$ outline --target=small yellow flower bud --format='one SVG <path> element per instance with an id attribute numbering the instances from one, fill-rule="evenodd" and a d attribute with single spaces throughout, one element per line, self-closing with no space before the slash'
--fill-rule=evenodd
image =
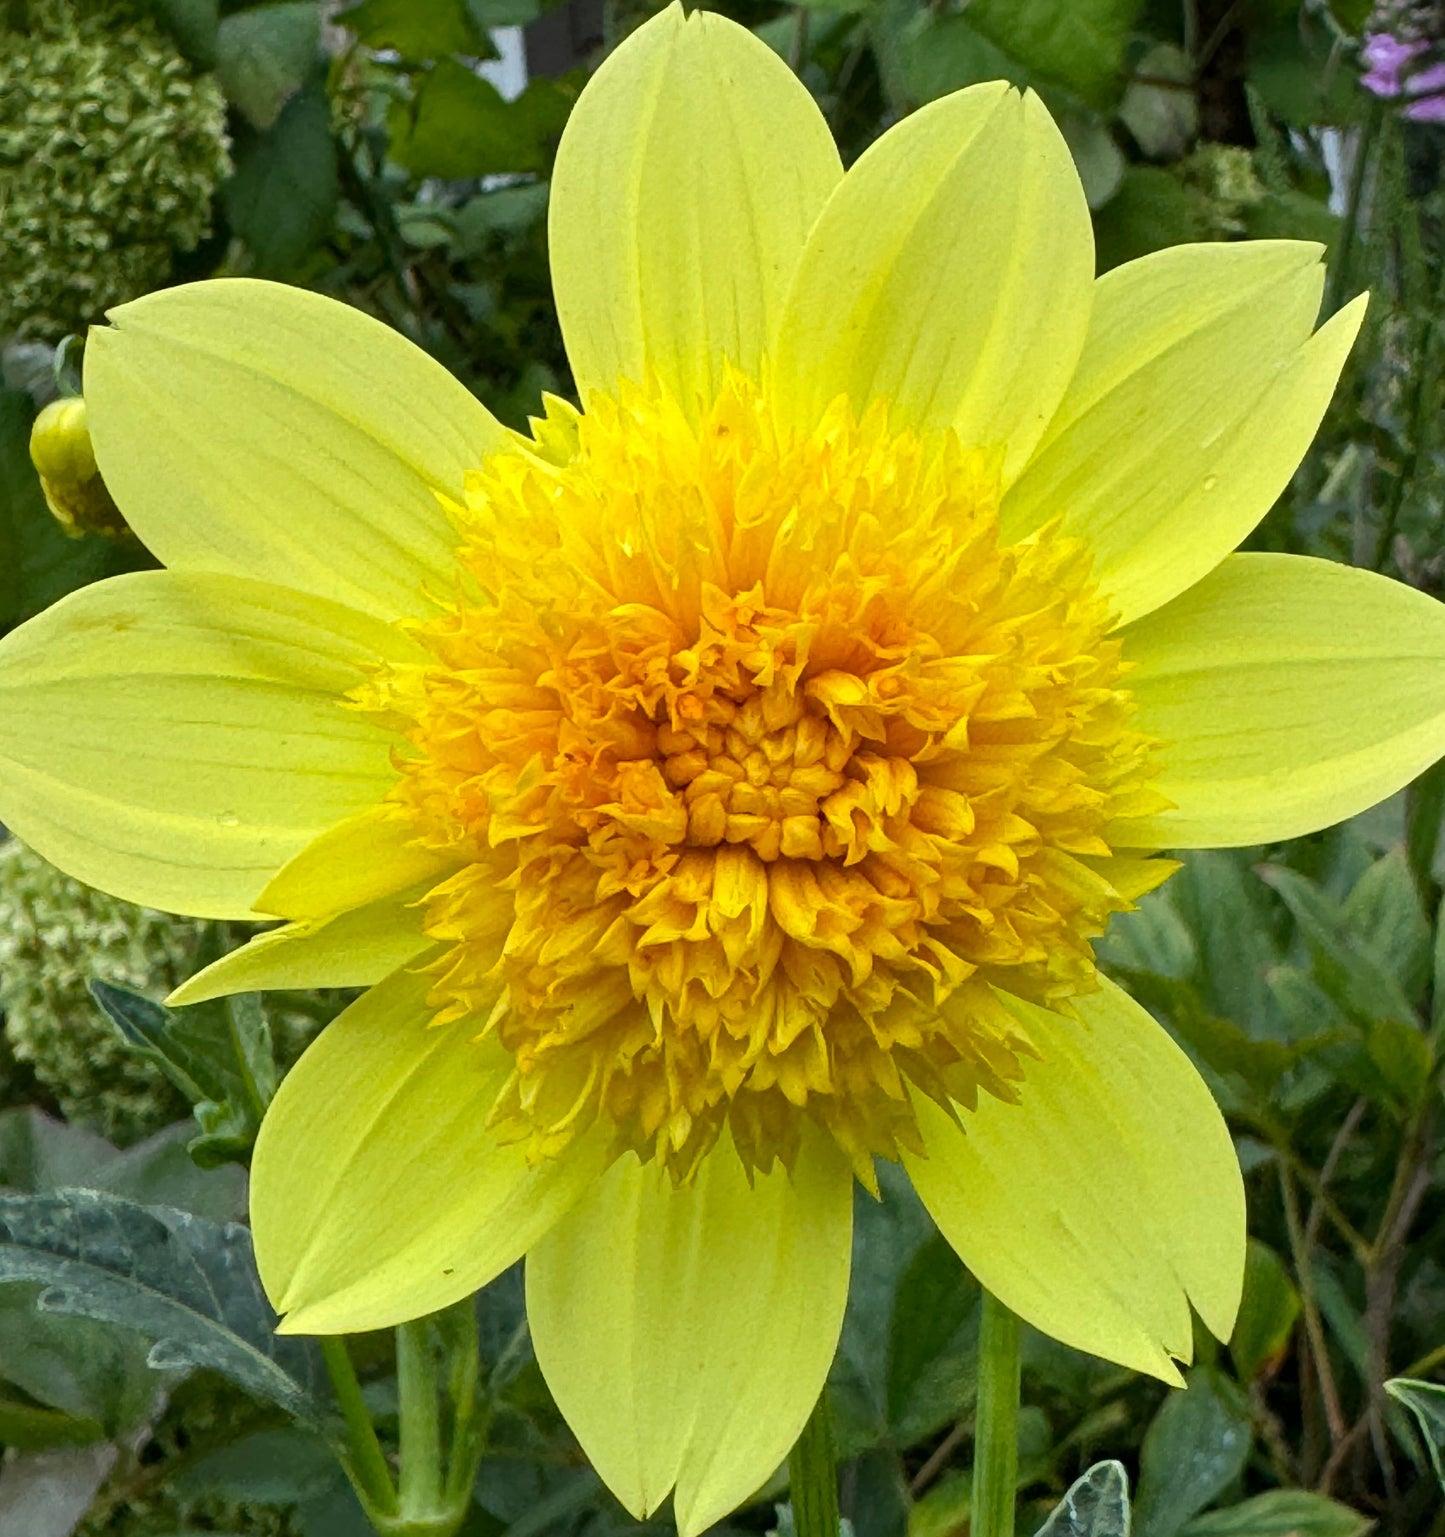
<path id="1" fill-rule="evenodd" d="M 39 475 L 48 506 L 67 533 L 77 538 L 90 531 L 114 538 L 133 537 L 100 474 L 87 425 L 85 401 L 80 396 L 53 401 L 40 412 L 33 425 L 30 440 L 30 456 Z"/>

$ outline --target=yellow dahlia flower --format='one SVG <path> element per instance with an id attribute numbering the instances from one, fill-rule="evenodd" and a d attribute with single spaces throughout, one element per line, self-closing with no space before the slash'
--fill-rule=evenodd
<path id="1" fill-rule="evenodd" d="M 582 408 L 551 399 L 528 437 L 511 434 L 438 365 L 378 323 L 319 296 L 244 280 L 180 287 L 122 307 L 89 341 L 85 381 L 99 466 L 132 527 L 170 569 L 111 580 L 74 595 L 0 644 L 0 815 L 52 861 L 121 897 L 203 916 L 287 920 L 181 988 L 179 1002 L 252 987 L 370 985 L 288 1075 L 260 1133 L 251 1195 L 258 1263 L 290 1331 L 371 1329 L 443 1307 L 526 1254 L 530 1325 L 546 1380 L 602 1477 L 639 1514 L 674 1494 L 683 1537 L 719 1518 L 768 1476 L 804 1423 L 834 1354 L 848 1285 L 852 1184 L 894 1158 L 982 1284 L 1058 1339 L 1170 1380 L 1191 1351 L 1191 1305 L 1218 1336 L 1230 1332 L 1243 1272 L 1243 1188 L 1228 1134 L 1202 1080 L 1151 1017 L 1095 972 L 1090 942 L 1172 867 L 1153 851 L 1293 837 L 1390 794 L 1445 749 L 1445 612 L 1430 598 L 1364 572 L 1310 559 L 1230 552 L 1282 491 L 1316 428 L 1362 315 L 1358 301 L 1311 334 L 1321 296 L 1320 249 L 1290 241 L 1177 247 L 1094 279 L 1089 214 L 1065 144 L 1037 98 L 988 84 L 936 101 L 890 130 L 846 175 L 815 103 L 770 50 L 729 22 L 672 8 L 621 46 L 584 91 L 559 149 L 549 226 L 556 298 Z"/>

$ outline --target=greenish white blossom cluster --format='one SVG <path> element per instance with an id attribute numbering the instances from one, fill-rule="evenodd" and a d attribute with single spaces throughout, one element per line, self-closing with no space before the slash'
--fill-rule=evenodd
<path id="1" fill-rule="evenodd" d="M 166 34 L 140 8 L 93 0 L 29 0 L 0 15 L 0 212 L 5 278 L 0 284 L 0 334 L 53 340 L 98 318 L 105 308 L 165 283 L 176 251 L 192 250 L 210 230 L 212 194 L 230 170 L 223 95 L 213 76 L 195 73 Z"/>
<path id="2" fill-rule="evenodd" d="M 168 1081 L 147 1061 L 129 1049 L 91 1000 L 86 986 L 92 977 L 151 993 L 171 989 L 192 970 L 205 922 L 159 913 L 115 899 L 69 878 L 13 837 L 0 843 L 0 1002 L 6 1044 L 16 1061 L 27 1065 L 70 1122 L 87 1125 L 116 1141 L 127 1142 L 184 1116 L 186 1107 Z"/>

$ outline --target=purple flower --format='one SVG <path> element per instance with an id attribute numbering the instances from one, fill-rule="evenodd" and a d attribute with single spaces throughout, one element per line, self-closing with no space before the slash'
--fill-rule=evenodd
<path id="1" fill-rule="evenodd" d="M 1391 99 L 1402 92 L 1402 74 L 1406 66 L 1427 48 L 1423 42 L 1405 42 L 1388 33 L 1366 34 L 1362 55 L 1363 61 L 1370 67 L 1362 77 L 1362 84 L 1378 96 Z"/>
<path id="2" fill-rule="evenodd" d="M 1405 86 L 1413 99 L 1405 108 L 1405 116 L 1415 121 L 1445 123 L 1445 83 L 1445 63 L 1433 65 L 1409 77 Z"/>
<path id="3" fill-rule="evenodd" d="M 1367 69 L 1360 82 L 1377 97 L 1391 99 L 1405 95 L 1409 98 L 1403 110 L 1405 116 L 1415 121 L 1445 123 L 1445 63 L 1433 64 L 1414 72 L 1409 67 L 1430 49 L 1430 45 L 1422 40 L 1406 41 L 1386 32 L 1366 33 L 1361 58 Z"/>

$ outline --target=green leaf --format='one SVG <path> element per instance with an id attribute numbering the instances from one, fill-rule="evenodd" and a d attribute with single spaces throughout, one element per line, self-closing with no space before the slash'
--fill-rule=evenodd
<path id="1" fill-rule="evenodd" d="M 1353 943 L 1384 971 L 1397 978 L 1405 996 L 1413 1002 L 1422 998 L 1431 975 L 1432 932 L 1405 849 L 1399 846 L 1371 865 L 1356 883 L 1340 909 L 1343 921 Z"/>
<path id="2" fill-rule="evenodd" d="M 1059 115 L 1058 124 L 1072 155 L 1090 209 L 1101 208 L 1117 192 L 1125 170 L 1125 159 L 1104 121 L 1095 114 L 1072 112 Z"/>
<path id="3" fill-rule="evenodd" d="M 1002 77 L 1021 87 L 1028 84 L 1027 74 L 1018 63 L 977 32 L 961 14 L 938 14 L 930 8 L 896 3 L 883 7 L 875 26 L 875 44 L 888 93 L 896 105 L 906 111 L 970 85 Z"/>
<path id="4" fill-rule="evenodd" d="M 1261 865 L 1259 875 L 1279 894 L 1294 916 L 1314 961 L 1315 976 L 1327 995 L 1361 1022 L 1389 1018 L 1408 1026 L 1417 1026 L 1415 1013 L 1399 982 L 1358 942 L 1343 908 L 1306 876 L 1283 865 Z"/>
<path id="5" fill-rule="evenodd" d="M 32 1403 L 77 1424 L 96 1424 L 102 1437 L 117 1438 L 147 1421 L 154 1413 L 160 1380 L 147 1364 L 149 1345 L 130 1330 L 84 1318 L 36 1312 L 40 1287 L 8 1285 L 0 1287 L 0 1376 Z M 77 1433 L 62 1444 L 84 1444 L 94 1438 Z M 0 1443 L 25 1445 L 0 1433 Z M 34 1422 L 32 1431 L 45 1430 L 43 1423 Z"/>
<path id="6" fill-rule="evenodd" d="M 360 3 L 339 13 L 336 19 L 351 30 L 363 44 L 371 48 L 396 50 L 405 60 L 416 61 L 444 58 L 449 55 L 490 56 L 493 51 L 485 30 L 465 0 L 364 0 Z"/>
<path id="7" fill-rule="evenodd" d="M 1207 1010 L 1193 984 L 1150 974 L 1117 969 L 1131 994 L 1152 1010 L 1165 1016 L 1178 1036 L 1207 1068 L 1220 1075 L 1237 1077 L 1258 1095 L 1266 1097 L 1297 1059 L 1296 1049 L 1272 1040 L 1255 1040 L 1236 1022 Z"/>
<path id="8" fill-rule="evenodd" d="M 269 131 L 252 135 L 235 147 L 236 172 L 222 188 L 222 199 L 229 225 L 251 251 L 258 276 L 285 277 L 331 232 L 339 197 L 336 152 L 331 133 L 329 104 L 324 87 L 314 79 L 289 100 Z"/>
<path id="9" fill-rule="evenodd" d="M 74 1417 L 61 1411 L 40 1407 L 10 1397 L 0 1387 L 0 1446 L 26 1451 L 48 1450 L 56 1447 L 85 1445 L 106 1439 L 106 1430 L 97 1420 Z"/>
<path id="10" fill-rule="evenodd" d="M 213 70 L 217 64 L 219 32 L 219 0 L 151 0 L 158 20 L 168 29 L 185 57 L 202 70 Z"/>
<path id="11" fill-rule="evenodd" d="M 1145 156 L 1158 160 L 1175 160 L 1184 155 L 1199 133 L 1199 107 L 1193 84 L 1193 67 L 1187 54 L 1173 43 L 1160 43 L 1145 53 L 1136 66 L 1137 79 L 1131 80 L 1117 113 Z"/>
<path id="12" fill-rule="evenodd" d="M 1073 1484 L 1039 1529 L 1037 1537 L 1130 1537 L 1131 1516 L 1127 1473 L 1118 1461 L 1107 1461 L 1093 1465 Z"/>
<path id="13" fill-rule="evenodd" d="M 1431 1028 L 1437 1039 L 1445 1032 L 1445 902 L 1442 903 L 1437 913 L 1433 947 L 1432 972 L 1432 1005 Z"/>
<path id="14" fill-rule="evenodd" d="M 147 1361 L 156 1370 L 198 1366 L 217 1372 L 251 1395 L 272 1403 L 303 1424 L 319 1425 L 323 1409 L 312 1393 L 316 1362 L 307 1342 L 275 1334 L 276 1318 L 264 1296 L 255 1269 L 248 1230 L 236 1224 L 221 1226 L 169 1208 L 142 1206 L 95 1191 L 72 1190 L 37 1196 L 0 1196 L 0 1280 L 41 1284 L 41 1312 L 92 1319 L 134 1330 L 152 1341 Z"/>
<path id="15" fill-rule="evenodd" d="M 167 1204 L 220 1223 L 241 1218 L 246 1208 L 244 1173 L 233 1165 L 210 1170 L 198 1168 L 186 1153 L 185 1141 L 194 1129 L 186 1122 L 171 1126 L 122 1151 L 93 1133 L 55 1119 L 31 1106 L 0 1112 L 0 1185 L 22 1193 L 47 1193 L 70 1186 L 98 1189 L 144 1204 Z"/>
<path id="16" fill-rule="evenodd" d="M 1195 205 L 1179 180 L 1163 168 L 1133 164 L 1126 168 L 1117 192 L 1096 215 L 1095 228 L 1098 267 L 1102 272 L 1167 246 L 1199 240 L 1204 233 Z"/>
<path id="17" fill-rule="evenodd" d="M 325 1440 L 291 1426 L 258 1431 L 213 1451 L 184 1467 L 175 1480 L 176 1491 L 187 1499 L 212 1498 L 240 1504 L 274 1506 L 299 1504 L 327 1490 L 335 1479 L 336 1461 Z"/>
<path id="18" fill-rule="evenodd" d="M 942 1478 L 914 1504 L 908 1518 L 907 1537 L 954 1537 L 968 1529 L 971 1509 L 972 1479 L 970 1472 L 954 1472 Z"/>
<path id="19" fill-rule="evenodd" d="M 1253 1435 L 1249 1412 L 1238 1391 L 1217 1373 L 1206 1368 L 1197 1368 L 1188 1373 L 1186 1391 L 1170 1393 L 1148 1427 L 1140 1453 L 1140 1476 L 1135 1511 L 1138 1537 L 1173 1537 L 1188 1521 L 1238 1479 L 1248 1461 Z"/>
<path id="20" fill-rule="evenodd" d="M 894 1301 L 900 1281 L 912 1258 L 937 1233 L 903 1172 L 896 1164 L 883 1163 L 877 1168 L 882 1199 L 876 1201 L 859 1189 L 855 1199 L 855 1232 L 852 1273 L 842 1335 L 829 1379 L 835 1418 L 835 1436 L 840 1458 L 845 1458 L 888 1437 L 889 1374 Z"/>
<path id="21" fill-rule="evenodd" d="M 1418 1423 L 1429 1454 L 1431 1465 L 1441 1486 L 1445 1491 L 1445 1386 L 1407 1378 L 1395 1378 L 1383 1384 L 1387 1393 L 1411 1411 Z"/>
<path id="22" fill-rule="evenodd" d="M 284 3 L 259 6 L 229 15 L 218 25 L 216 74 L 227 97 L 258 130 L 271 129 L 289 100 L 300 90 L 316 66 L 320 41 L 320 14 L 315 0 L 288 0 Z"/>
<path id="23" fill-rule="evenodd" d="M 1435 764 L 1410 786 L 1406 794 L 1406 843 L 1408 863 L 1420 891 L 1428 890 L 1433 879 L 1437 858 L 1441 850 L 1441 833 L 1445 818 L 1445 760 Z"/>
<path id="24" fill-rule="evenodd" d="M 1299 1489 L 1275 1489 L 1228 1507 L 1196 1517 L 1183 1528 L 1182 1537 L 1362 1537 L 1375 1523 L 1358 1512 L 1323 1495 Z"/>
<path id="25" fill-rule="evenodd" d="M 231 1159 L 245 1159 L 276 1086 L 276 1072 L 269 1028 L 256 995 L 239 995 L 172 1011 L 133 991 L 95 979 L 89 986 L 93 997 L 130 1046 L 153 1063 L 190 1099 L 203 1134 L 189 1145 L 192 1158 L 207 1168 Z"/>
<path id="26" fill-rule="evenodd" d="M 0 390 L 0 632 L 42 610 L 67 592 L 105 575 L 115 560 L 114 547 L 99 537 L 70 538 L 49 511 L 27 449 L 35 410 L 30 394 L 20 390 Z"/>
<path id="27" fill-rule="evenodd" d="M 392 159 L 416 176 L 464 179 L 494 174 L 545 171 L 550 164 L 554 142 L 565 122 L 572 98 L 553 81 L 534 80 L 514 102 L 505 101 L 495 86 L 455 59 L 444 59 L 419 80 L 412 102 L 396 101 L 388 112 Z"/>
<path id="28" fill-rule="evenodd" d="M 921 1246 L 899 1278 L 893 1301 L 886 1382 L 889 1421 L 895 1443 L 904 1447 L 924 1438 L 958 1417 L 972 1402 L 976 1388 L 978 1314 L 981 1293 L 950 1246 L 936 1233 Z"/>
<path id="29" fill-rule="evenodd" d="M 968 22 L 977 32 L 1030 71 L 1072 89 L 1092 104 L 1107 103 L 1120 87 L 1124 51 L 1143 0 L 972 0 L 967 9 Z"/>
<path id="30" fill-rule="evenodd" d="M 1300 1297 L 1283 1262 L 1271 1247 L 1252 1237 L 1248 1243 L 1243 1297 L 1236 1325 L 1230 1341 L 1230 1349 L 1240 1380 L 1248 1382 L 1277 1362 L 1287 1348 L 1301 1308 Z"/>
<path id="31" fill-rule="evenodd" d="M 1175 907 L 1168 887 L 1145 895 L 1134 911 L 1114 916 L 1105 935 L 1096 945 L 1096 953 L 1105 964 L 1113 968 L 1156 975 L 1162 978 L 1184 980 L 1193 976 L 1199 964 L 1199 955 L 1193 935 Z"/>
<path id="32" fill-rule="evenodd" d="M 1202 851 L 1189 854 L 1180 872 L 1169 882 L 1166 893 L 1194 938 L 1200 954 L 1200 970 L 1194 975 L 1209 1010 L 1244 1025 L 1255 1038 L 1291 1039 L 1281 1019 L 1277 1018 L 1267 981 L 1268 972 L 1280 959 L 1272 929 L 1273 906 L 1254 872 L 1247 851 Z"/>

